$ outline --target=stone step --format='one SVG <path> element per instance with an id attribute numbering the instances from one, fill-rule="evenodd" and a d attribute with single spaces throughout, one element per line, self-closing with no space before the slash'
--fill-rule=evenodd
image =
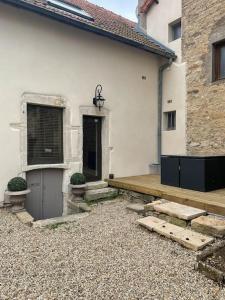
<path id="1" fill-rule="evenodd" d="M 22 211 L 17 213 L 16 212 L 16 217 L 24 224 L 29 225 L 27 226 L 31 226 L 33 221 L 34 221 L 34 218 L 26 211 Z"/>
<path id="2" fill-rule="evenodd" d="M 212 237 L 206 236 L 196 232 L 186 229 L 180 227 L 169 223 L 155 217 L 150 216 L 150 217 L 143 218 L 137 221 L 137 223 L 145 227 L 151 231 L 154 231 L 161 235 L 174 241 L 189 249 L 196 251 L 203 249 L 205 246 L 213 242 L 214 240 Z"/>
<path id="3" fill-rule="evenodd" d="M 102 188 L 104 189 L 90 190 L 85 193 L 85 200 L 89 202 L 101 200 L 113 199 L 117 197 L 118 195 L 118 190 L 114 188 Z"/>
<path id="4" fill-rule="evenodd" d="M 142 204 L 137 203 L 134 203 L 127 205 L 126 209 L 127 207 L 127 209 L 135 212 L 139 214 L 143 214 L 145 211 L 144 205 Z"/>
<path id="5" fill-rule="evenodd" d="M 72 223 L 80 220 L 81 219 L 85 218 L 89 216 L 89 213 L 85 212 L 86 213 L 78 213 L 76 214 L 59 217 L 49 219 L 34 221 L 32 224 L 33 227 L 36 228 L 41 228 L 48 227 L 50 228 L 59 225 L 63 224 Z"/>
<path id="6" fill-rule="evenodd" d="M 225 235 L 225 219 L 219 218 L 221 217 L 214 216 L 208 215 L 210 216 L 202 216 L 192 220 L 191 224 L 191 228 L 196 231 L 201 233 L 211 235 L 219 238 L 223 238 Z"/>
<path id="7" fill-rule="evenodd" d="M 190 220 L 194 219 L 198 217 L 206 214 L 206 211 L 188 206 L 172 202 L 167 202 L 169 203 L 164 203 L 157 205 L 154 206 L 155 211 L 174 217 L 184 220 Z"/>
<path id="8" fill-rule="evenodd" d="M 87 190 L 93 190 L 106 188 L 108 187 L 108 183 L 104 181 L 98 181 L 96 182 L 91 182 L 87 184 Z"/>

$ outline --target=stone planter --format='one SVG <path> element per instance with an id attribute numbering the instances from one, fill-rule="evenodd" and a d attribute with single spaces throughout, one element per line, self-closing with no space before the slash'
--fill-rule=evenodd
<path id="1" fill-rule="evenodd" d="M 12 205 L 12 212 L 16 212 L 20 211 L 24 209 L 24 203 L 26 199 L 27 194 L 29 194 L 31 192 L 28 188 L 27 190 L 16 192 L 14 192 L 6 191 L 5 194 L 8 198 L 10 202 Z"/>
<path id="2" fill-rule="evenodd" d="M 83 201 L 86 189 L 87 189 L 87 185 L 86 184 L 80 185 L 74 185 L 70 184 L 71 189 L 72 193 L 74 196 L 74 200 L 75 202 L 79 202 Z"/>

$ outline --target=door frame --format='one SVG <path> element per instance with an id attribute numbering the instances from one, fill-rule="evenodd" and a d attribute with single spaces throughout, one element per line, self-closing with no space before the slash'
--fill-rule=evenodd
<path id="1" fill-rule="evenodd" d="M 97 134 L 98 136 L 96 142 L 96 146 L 98 150 L 98 151 L 96 154 L 97 158 L 96 162 L 97 162 L 96 166 L 97 176 L 92 176 L 97 178 L 94 178 L 96 179 L 91 181 L 98 181 L 103 179 L 102 176 L 102 120 L 103 122 L 102 117 L 97 116 L 83 115 L 83 124 L 84 126 L 84 122 L 85 118 L 98 119 L 100 123 L 98 130 L 101 132 L 98 131 Z M 83 148 L 83 158 L 84 156 L 84 147 Z M 98 138 L 100 139 L 100 143 L 99 144 Z M 84 127 L 83 129 L 83 136 L 84 134 Z M 84 143 L 84 138 L 83 141 Z M 82 145 L 84 146 L 84 144 Z M 84 161 L 83 162 L 84 164 Z M 87 176 L 86 177 L 87 179 Z"/>
<path id="2" fill-rule="evenodd" d="M 80 121 L 81 127 L 79 147 L 81 165 L 82 165 L 81 169 L 83 170 L 83 116 L 87 116 L 100 117 L 102 118 L 102 178 L 103 180 L 108 178 L 109 177 L 110 169 L 110 160 L 112 148 L 109 143 L 109 126 L 110 112 L 107 108 L 102 108 L 100 112 L 98 108 L 97 108 L 93 106 L 80 106 Z"/>

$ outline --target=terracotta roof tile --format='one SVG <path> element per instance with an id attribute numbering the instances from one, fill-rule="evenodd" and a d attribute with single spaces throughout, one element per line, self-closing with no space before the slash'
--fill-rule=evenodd
<path id="1" fill-rule="evenodd" d="M 112 12 L 103 8 L 93 4 L 85 0 L 74 0 L 60 1 L 70 4 L 75 5 L 82 9 L 92 16 L 93 20 L 89 20 L 78 16 L 74 14 L 61 9 L 56 8 L 49 4 L 48 4 L 47 0 L 0 0 L 1 1 L 18 6 L 19 6 L 41 13 L 53 16 L 57 19 L 57 17 L 63 18 L 65 22 L 71 23 L 75 26 L 84 25 L 86 30 L 97 31 L 97 33 L 104 35 L 111 34 L 115 40 L 121 41 L 143 49 L 149 52 L 153 52 L 166 57 L 175 57 L 175 53 L 171 50 L 165 46 L 147 36 L 138 30 L 136 23 Z"/>

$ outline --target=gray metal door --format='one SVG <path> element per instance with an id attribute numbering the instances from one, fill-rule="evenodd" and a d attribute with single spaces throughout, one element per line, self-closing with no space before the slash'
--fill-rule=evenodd
<path id="1" fill-rule="evenodd" d="M 25 207 L 29 213 L 33 216 L 35 220 L 46 219 L 61 216 L 63 212 L 63 195 L 62 190 L 63 170 L 57 169 L 43 169 L 31 171 L 27 173 L 27 180 L 28 186 L 32 193 L 29 194 L 25 203 Z"/>

